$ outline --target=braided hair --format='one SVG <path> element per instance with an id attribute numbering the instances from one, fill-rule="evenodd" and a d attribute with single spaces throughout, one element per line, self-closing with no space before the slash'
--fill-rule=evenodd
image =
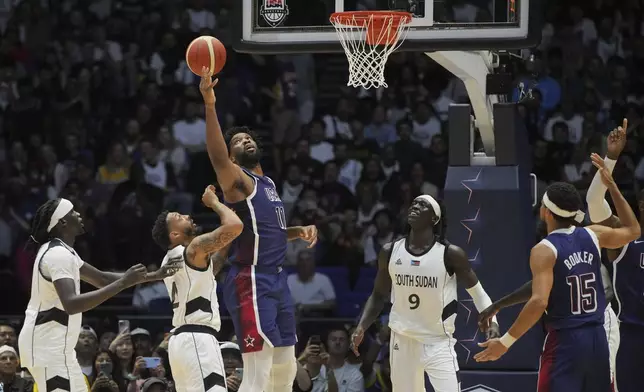
<path id="1" fill-rule="evenodd" d="M 30 240 L 34 243 L 39 245 L 43 244 L 49 240 L 51 236 L 51 233 L 47 231 L 50 220 L 60 201 L 60 199 L 53 200 L 50 200 L 39 207 L 32 221 L 30 236 Z"/>

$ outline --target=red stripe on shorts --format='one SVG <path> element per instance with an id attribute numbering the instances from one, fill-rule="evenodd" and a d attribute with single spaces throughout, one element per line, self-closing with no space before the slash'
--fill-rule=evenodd
<path id="1" fill-rule="evenodd" d="M 555 360 L 555 357 L 557 342 L 556 330 L 550 330 L 546 338 L 546 340 L 540 360 L 540 367 L 538 377 L 538 383 L 537 392 L 550 392 L 551 382 L 551 375 Z"/>
<path id="2" fill-rule="evenodd" d="M 260 320 L 256 319 L 254 297 L 257 293 L 253 283 L 253 273 L 252 266 L 244 266 L 237 274 L 235 278 L 235 284 L 239 305 L 239 309 L 238 316 L 240 324 L 242 336 L 238 337 L 243 340 L 238 342 L 242 353 L 249 353 L 263 350 L 264 341 L 259 332 L 258 324 Z"/>

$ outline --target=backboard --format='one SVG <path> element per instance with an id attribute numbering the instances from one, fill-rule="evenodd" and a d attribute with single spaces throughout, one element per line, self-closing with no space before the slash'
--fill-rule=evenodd
<path id="1" fill-rule="evenodd" d="M 402 47 L 397 50 L 410 51 L 519 49 L 537 45 L 541 31 L 541 0 L 235 0 L 235 23 L 236 39 L 234 47 L 237 51 L 255 53 L 289 53 L 342 52 L 335 30 L 329 21 L 330 15 L 335 12 L 366 10 L 408 11 L 414 15 L 410 30 Z"/>

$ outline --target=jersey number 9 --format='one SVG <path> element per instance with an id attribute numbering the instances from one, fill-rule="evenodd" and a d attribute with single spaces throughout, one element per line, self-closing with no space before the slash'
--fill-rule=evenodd
<path id="1" fill-rule="evenodd" d="M 567 276 L 566 281 L 570 289 L 571 311 L 572 315 L 579 315 L 583 313 L 594 313 L 597 309 L 597 292 L 594 286 L 596 280 L 595 273 L 588 273 L 584 274 Z"/>
<path id="2" fill-rule="evenodd" d="M 408 298 L 408 300 L 410 304 L 410 309 L 413 310 L 417 309 L 420 305 L 420 299 L 418 295 L 416 294 L 411 294 Z"/>

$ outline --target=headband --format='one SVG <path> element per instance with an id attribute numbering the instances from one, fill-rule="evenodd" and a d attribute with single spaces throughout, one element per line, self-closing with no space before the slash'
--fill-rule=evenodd
<path id="1" fill-rule="evenodd" d="M 68 200 L 64 198 L 61 198 L 58 205 L 52 215 L 50 219 L 49 224 L 47 228 L 47 232 L 50 232 L 58 223 L 61 219 L 74 209 L 73 204 Z"/>
<path id="2" fill-rule="evenodd" d="M 440 219 L 442 215 L 440 206 L 436 200 L 431 196 L 426 194 L 418 196 L 414 199 L 417 200 L 423 200 L 430 204 L 433 210 L 436 217 L 440 220 Z"/>
<path id="3" fill-rule="evenodd" d="M 578 223 L 582 223 L 585 217 L 585 213 L 580 210 L 574 211 L 568 211 L 563 209 L 559 207 L 554 203 L 550 200 L 546 192 L 543 196 L 542 201 L 543 205 L 554 214 L 560 217 L 565 218 L 573 218 Z"/>

